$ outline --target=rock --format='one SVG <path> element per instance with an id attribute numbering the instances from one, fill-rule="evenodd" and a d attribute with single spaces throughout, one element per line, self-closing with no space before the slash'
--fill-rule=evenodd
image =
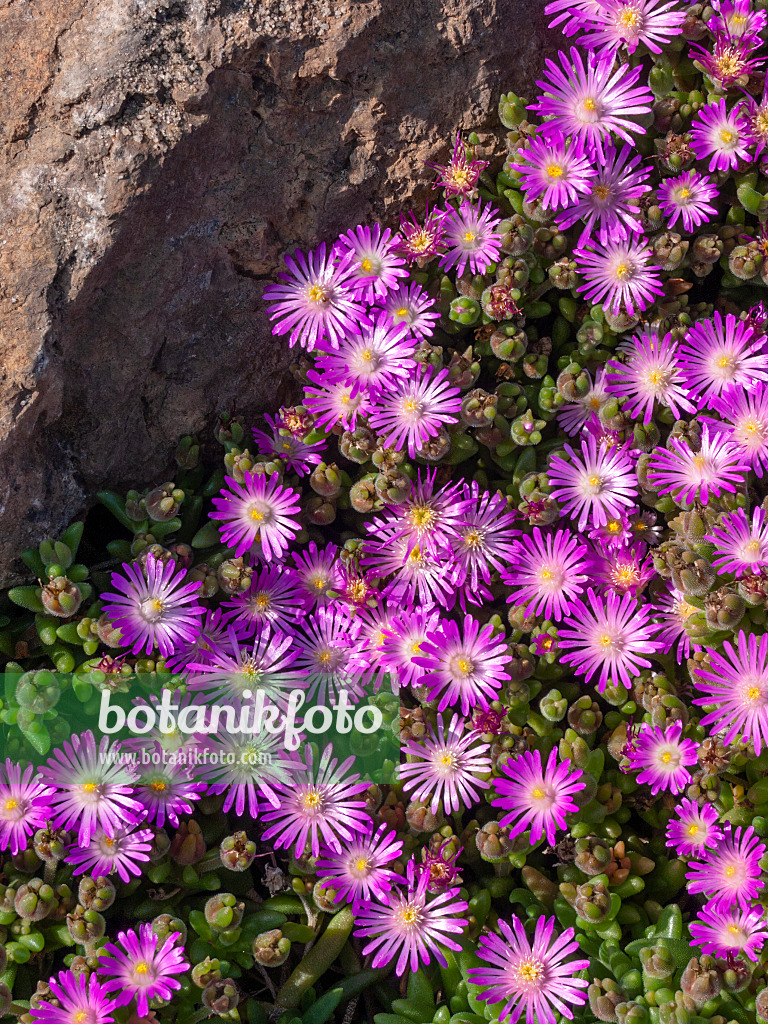
<path id="1" fill-rule="evenodd" d="M 420 205 L 433 175 L 422 161 L 447 157 L 455 128 L 493 128 L 498 94 L 504 88 L 530 91 L 548 46 L 541 0 L 178 0 L 6 0 L 0 8 L 0 473 L 0 583 L 9 581 L 18 551 L 84 513 L 98 488 L 143 486 L 167 477 L 177 437 L 208 428 L 218 410 L 234 408 L 249 415 L 275 408 L 291 394 L 288 350 L 271 336 L 260 295 L 281 264 L 284 251 L 334 237 L 342 228 L 379 217 L 396 226 L 396 212 L 415 195 Z"/>

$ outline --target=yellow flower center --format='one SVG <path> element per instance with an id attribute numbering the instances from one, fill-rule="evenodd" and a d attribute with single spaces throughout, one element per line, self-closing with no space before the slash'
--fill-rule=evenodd
<path id="1" fill-rule="evenodd" d="M 317 303 L 328 303 L 328 296 L 323 287 L 317 283 L 309 286 L 307 293 L 307 297 L 309 301 Z"/>
<path id="2" fill-rule="evenodd" d="M 473 671 L 473 664 L 469 659 L 465 658 L 459 658 L 457 662 L 457 666 L 459 671 L 467 675 Z"/>
<path id="3" fill-rule="evenodd" d="M 736 870 L 734 866 L 730 866 L 725 869 L 725 873 L 726 877 L 730 878 L 734 876 Z"/>
<path id="4" fill-rule="evenodd" d="M 427 505 L 415 505 L 407 512 L 407 517 L 413 526 L 420 530 L 433 526 L 437 518 L 437 514 L 433 508 Z"/>
<path id="5" fill-rule="evenodd" d="M 636 29 L 643 24 L 643 20 L 641 15 L 633 6 L 626 6 L 618 19 L 619 24 L 622 28 L 632 30 Z"/>
<path id="6" fill-rule="evenodd" d="M 322 801 L 322 794 L 315 788 L 313 787 L 303 796 L 302 801 L 303 807 L 307 810 L 313 810 L 318 808 Z"/>
<path id="7" fill-rule="evenodd" d="M 400 912 L 400 918 L 403 925 L 410 926 L 414 925 L 419 922 L 420 915 L 418 909 L 412 906 L 407 906 Z"/>
<path id="8" fill-rule="evenodd" d="M 5 811 L 12 811 L 18 807 L 18 802 L 15 798 L 11 798 L 6 801 L 5 806 Z"/>
<path id="9" fill-rule="evenodd" d="M 369 257 L 365 257 L 361 262 L 360 266 L 363 271 L 367 273 L 373 269 L 373 264 Z"/>
<path id="10" fill-rule="evenodd" d="M 729 145 L 734 142 L 736 136 L 734 132 L 728 129 L 722 129 L 719 133 L 719 138 L 724 144 Z"/>
<path id="11" fill-rule="evenodd" d="M 361 872 L 367 871 L 369 863 L 368 859 L 364 857 L 359 857 L 355 862 L 354 866 L 356 871 Z"/>
<path id="12" fill-rule="evenodd" d="M 672 759 L 671 752 L 667 751 L 662 754 L 660 759 L 663 764 L 669 764 Z"/>
<path id="13" fill-rule="evenodd" d="M 564 174 L 563 170 L 560 166 L 555 164 L 551 164 L 547 169 L 547 173 L 548 177 L 552 179 L 556 179 L 560 178 Z"/>
<path id="14" fill-rule="evenodd" d="M 396 315 L 402 317 L 407 315 L 409 311 L 406 307 L 400 307 L 400 308 L 396 310 Z"/>
<path id="15" fill-rule="evenodd" d="M 684 200 L 690 197 L 691 191 L 688 187 L 684 187 L 679 190 L 678 195 L 678 200 Z"/>
<path id="16" fill-rule="evenodd" d="M 260 522 L 264 520 L 264 515 L 262 511 L 257 508 L 252 508 L 249 513 L 249 517 L 254 521 Z"/>
<path id="17" fill-rule="evenodd" d="M 515 971 L 517 975 L 518 981 L 531 985 L 540 981 L 544 975 L 544 964 L 531 955 L 523 960 L 516 966 Z"/>
<path id="18" fill-rule="evenodd" d="M 254 602 L 255 608 L 259 611 L 264 611 L 270 607 L 271 599 L 267 593 L 259 592 L 256 596 Z"/>
<path id="19" fill-rule="evenodd" d="M 88 793 L 92 793 L 96 792 L 97 788 L 97 784 L 93 782 L 89 782 L 82 785 L 83 792 Z"/>
<path id="20" fill-rule="evenodd" d="M 167 787 L 165 781 L 156 781 L 151 783 L 150 788 L 154 791 L 160 793 L 164 792 Z"/>
<path id="21" fill-rule="evenodd" d="M 589 484 L 594 487 L 598 487 L 601 483 L 601 479 L 598 475 L 594 475 L 589 478 Z"/>
<path id="22" fill-rule="evenodd" d="M 585 111 L 591 112 L 595 111 L 596 107 L 596 103 L 594 99 L 590 97 L 586 97 L 583 101 L 582 105 Z"/>
<path id="23" fill-rule="evenodd" d="M 422 655 L 422 647 L 420 641 L 415 641 L 411 646 L 411 655 Z"/>
<path id="24" fill-rule="evenodd" d="M 599 643 L 601 647 L 607 648 L 613 646 L 613 639 L 609 634 L 605 634 L 599 638 Z"/>
<path id="25" fill-rule="evenodd" d="M 543 790 L 539 787 L 535 787 L 530 795 L 535 799 L 539 800 L 544 798 L 545 794 Z"/>
<path id="26" fill-rule="evenodd" d="M 621 262 L 617 265 L 615 269 L 616 276 L 621 280 L 625 279 L 627 277 L 631 274 L 631 267 L 626 263 Z"/>
<path id="27" fill-rule="evenodd" d="M 759 700 L 761 696 L 761 691 L 759 687 L 755 685 L 752 685 L 746 690 L 745 697 L 746 700 L 751 703 L 755 702 Z"/>
<path id="28" fill-rule="evenodd" d="M 689 825 L 687 830 L 687 834 L 692 837 L 698 836 L 700 830 L 698 824 L 694 823 Z"/>
<path id="29" fill-rule="evenodd" d="M 476 237 L 475 233 L 471 231 L 468 231 L 464 233 L 463 237 L 466 242 L 470 243 L 474 241 Z"/>
<path id="30" fill-rule="evenodd" d="M 144 974 L 148 973 L 149 967 L 148 963 L 144 961 L 139 961 L 135 968 L 135 973 L 140 974 Z"/>
<path id="31" fill-rule="evenodd" d="M 657 370 L 653 370 L 648 375 L 648 381 L 652 386 L 656 387 L 662 384 L 664 377 L 661 371 Z"/>

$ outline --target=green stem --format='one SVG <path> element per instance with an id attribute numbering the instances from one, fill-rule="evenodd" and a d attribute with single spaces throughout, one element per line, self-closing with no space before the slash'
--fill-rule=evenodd
<path id="1" fill-rule="evenodd" d="M 304 993 L 319 980 L 325 971 L 329 968 L 341 951 L 351 932 L 354 922 L 354 917 L 350 908 L 346 907 L 335 915 L 328 924 L 325 931 L 310 952 L 306 954 L 300 963 L 279 991 L 276 1000 L 277 1005 L 286 1009 L 292 1009 L 298 1006 Z"/>

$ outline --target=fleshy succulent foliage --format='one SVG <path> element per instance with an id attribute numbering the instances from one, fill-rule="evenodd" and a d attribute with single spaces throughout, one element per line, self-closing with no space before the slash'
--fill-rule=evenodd
<path id="1" fill-rule="evenodd" d="M 210 1018 L 252 1024 L 553 1024 L 562 1020 L 616 1024 L 768 1023 L 768 305 L 768 108 L 765 0 L 553 0 L 545 9 L 570 46 L 543 69 L 535 102 L 502 95 L 499 136 L 460 133 L 435 154 L 429 205 L 402 211 L 398 223 L 353 225 L 292 255 L 263 298 L 276 342 L 294 350 L 295 403 L 249 421 L 234 412 L 220 418 L 212 446 L 188 436 L 177 445 L 175 478 L 148 490 L 99 496 L 107 510 L 22 554 L 27 578 L 0 597 L 5 686 L 0 714 L 0 1019 L 53 1024 L 185 1024 Z M 380 711 L 380 730 L 310 730 L 314 714 L 343 701 Z M 258 728 L 251 714 L 267 700 L 284 713 L 298 693 L 304 708 L 293 732 Z M 235 717 L 213 720 L 212 704 L 224 702 Z"/>

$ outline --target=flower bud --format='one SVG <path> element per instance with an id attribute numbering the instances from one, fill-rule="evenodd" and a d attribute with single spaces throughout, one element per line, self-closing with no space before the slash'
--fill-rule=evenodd
<path id="1" fill-rule="evenodd" d="M 167 482 L 150 491 L 145 498 L 145 504 L 147 513 L 152 520 L 160 522 L 167 522 L 174 518 L 185 496 L 184 491 L 175 487 L 174 482 Z"/>
<path id="2" fill-rule="evenodd" d="M 229 595 L 244 594 L 250 587 L 253 575 L 253 568 L 245 563 L 245 558 L 241 557 L 228 559 L 222 562 L 217 571 L 218 582 L 223 592 Z"/>
<path id="3" fill-rule="evenodd" d="M 206 921 L 214 932 L 228 931 L 237 928 L 241 923 L 245 907 L 244 902 L 238 902 L 236 897 L 230 893 L 218 893 L 206 902 L 204 912 Z"/>
<path id="4" fill-rule="evenodd" d="M 480 828 L 475 837 L 476 847 L 482 859 L 489 863 L 498 863 L 506 860 L 515 847 L 510 835 L 510 829 L 501 826 L 498 821 L 491 821 Z"/>
<path id="5" fill-rule="evenodd" d="M 369 427 L 360 425 L 353 431 L 345 430 L 339 441 L 339 449 L 342 455 L 350 461 L 361 465 L 369 461 L 372 453 L 376 447 L 376 435 Z"/>
<path id="6" fill-rule="evenodd" d="M 626 997 L 616 982 L 612 979 L 596 980 L 589 985 L 588 992 L 589 1005 L 592 1014 L 600 1020 L 609 1024 L 613 1024 L 617 1021 L 616 1006 L 626 1001 Z"/>
<path id="7" fill-rule="evenodd" d="M 569 726 L 580 736 L 584 737 L 593 735 L 602 723 L 603 715 L 598 704 L 586 693 L 569 707 L 567 715 Z"/>
<path id="8" fill-rule="evenodd" d="M 113 905 L 116 897 L 116 888 L 110 879 L 102 876 L 95 878 L 85 874 L 80 881 L 78 891 L 78 901 L 85 909 L 103 912 Z"/>
<path id="9" fill-rule="evenodd" d="M 23 708 L 29 711 L 34 715 L 43 714 L 55 707 L 59 700 L 61 695 L 60 685 L 54 673 L 46 670 L 38 670 L 25 673 L 18 680 L 15 695 L 17 703 Z"/>
<path id="10" fill-rule="evenodd" d="M 290 939 L 284 938 L 280 929 L 274 929 L 261 934 L 254 939 L 252 947 L 252 954 L 256 963 L 266 967 L 277 967 L 282 965 L 288 958 L 291 946 Z"/>
<path id="11" fill-rule="evenodd" d="M 64 575 L 60 575 L 50 579 L 48 583 L 41 590 L 41 601 L 47 613 L 60 618 L 67 618 L 76 614 L 82 602 L 82 595 L 79 587 Z"/>
<path id="12" fill-rule="evenodd" d="M 202 996 L 202 1004 L 213 1013 L 220 1016 L 229 1013 L 237 1007 L 240 998 L 236 983 L 231 979 L 218 978 L 210 981 L 203 991 Z"/>
<path id="13" fill-rule="evenodd" d="M 336 498 L 341 490 L 341 474 L 336 463 L 327 464 L 322 462 L 313 469 L 309 479 L 310 486 L 317 494 L 327 498 Z"/>
<path id="14" fill-rule="evenodd" d="M 184 945 L 186 942 L 188 931 L 186 923 L 181 919 L 166 913 L 156 916 L 151 923 L 151 927 L 154 934 L 158 936 L 158 948 L 161 948 L 167 939 L 172 936 L 177 935 L 180 937 L 179 945 Z"/>
<path id="15" fill-rule="evenodd" d="M 684 993 L 692 999 L 698 1009 L 718 995 L 722 984 L 715 959 L 710 956 L 702 956 L 698 958 L 692 958 L 684 970 L 680 980 L 680 985 Z"/>
<path id="16" fill-rule="evenodd" d="M 503 220 L 497 229 L 501 236 L 501 248 L 503 252 L 513 256 L 521 255 L 530 249 L 534 240 L 534 228 L 520 214 L 514 214 L 511 218 Z"/>
<path id="17" fill-rule="evenodd" d="M 433 814 L 426 803 L 419 801 L 412 801 L 408 806 L 406 810 L 406 819 L 409 826 L 414 833 L 431 833 L 437 830 L 444 822 L 444 818 L 441 812 Z"/>
<path id="18" fill-rule="evenodd" d="M 177 863 L 183 866 L 193 865 L 202 859 L 206 851 L 206 845 L 199 824 L 191 818 L 188 822 L 181 821 L 176 834 L 171 842 L 169 850 L 171 858 Z"/>
<path id="19" fill-rule="evenodd" d="M 17 914 L 25 920 L 37 922 L 47 917 L 55 907 L 55 895 L 53 887 L 38 878 L 34 878 L 23 884 L 17 889 L 14 901 L 14 908 Z"/>
<path id="20" fill-rule="evenodd" d="M 221 978 L 221 974 L 219 960 L 214 958 L 206 957 L 205 959 L 194 966 L 191 973 L 192 982 L 199 988 L 204 989 L 213 981 Z"/>
<path id="21" fill-rule="evenodd" d="M 200 563 L 190 569 L 187 578 L 188 583 L 197 582 L 201 583 L 201 587 L 198 593 L 201 599 L 207 599 L 215 596 L 219 589 L 217 571 L 209 566 L 207 563 Z"/>
<path id="22" fill-rule="evenodd" d="M 245 831 L 239 831 L 225 838 L 220 845 L 220 858 L 223 866 L 232 871 L 239 872 L 247 870 L 255 860 L 256 854 L 256 844 L 247 838 Z"/>
<path id="23" fill-rule="evenodd" d="M 662 980 L 672 977 L 675 971 L 674 956 L 668 947 L 659 945 L 642 948 L 639 954 L 644 974 L 650 978 Z"/>

